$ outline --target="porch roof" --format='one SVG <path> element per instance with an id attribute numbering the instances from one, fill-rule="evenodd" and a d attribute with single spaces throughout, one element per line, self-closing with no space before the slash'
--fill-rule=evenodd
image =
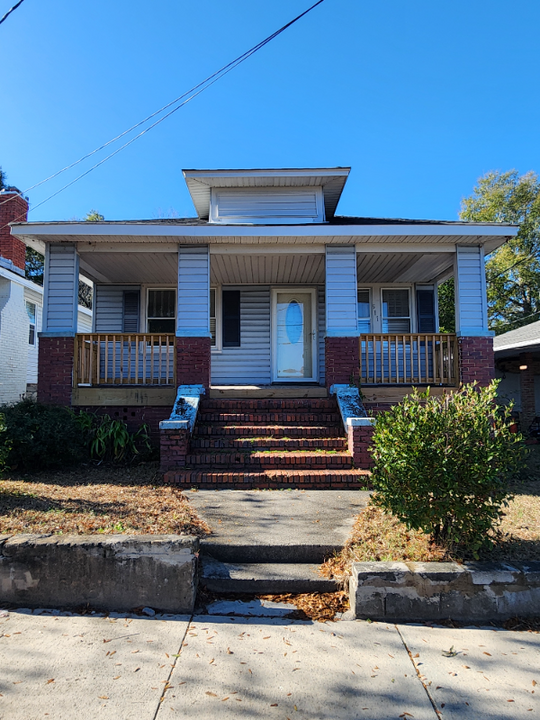
<path id="1" fill-rule="evenodd" d="M 467 245 L 484 246 L 486 255 L 517 234 L 519 226 L 505 223 L 473 223 L 457 221 L 347 217 L 337 216 L 325 223 L 316 224 L 266 225 L 218 225 L 197 218 L 88 222 L 71 221 L 12 223 L 10 232 L 27 244 L 42 252 L 46 243 L 75 243 L 81 253 L 99 245 L 118 244 L 118 250 L 127 251 L 126 244 L 159 246 L 164 243 L 175 244 L 241 245 L 310 246 L 332 244 L 354 244 L 367 250 L 369 245 Z"/>

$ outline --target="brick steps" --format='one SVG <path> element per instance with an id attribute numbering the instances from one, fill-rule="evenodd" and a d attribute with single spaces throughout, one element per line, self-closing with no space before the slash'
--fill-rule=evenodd
<path id="1" fill-rule="evenodd" d="M 274 438 L 334 438 L 343 436 L 343 429 L 336 426 L 310 425 L 289 425 L 285 423 L 278 425 L 261 424 L 261 425 L 216 423 L 205 425 L 197 423 L 194 438 L 210 437 L 235 436 L 243 438 L 252 437 L 270 436 Z"/>
<path id="2" fill-rule="evenodd" d="M 224 412 L 215 412 L 204 410 L 199 414 L 200 422 L 205 424 L 216 423 L 236 424 L 243 423 L 248 423 L 252 425 L 256 425 L 260 424 L 267 425 L 271 423 L 282 424 L 301 424 L 316 423 L 320 425 L 334 425 L 340 421 L 339 413 L 284 412 L 232 412 L 228 413 Z"/>
<path id="3" fill-rule="evenodd" d="M 330 469 L 318 470 L 269 470 L 262 472 L 246 472 L 198 470 L 186 469 L 164 473 L 164 481 L 168 484 L 186 488 L 196 487 L 200 488 L 225 489 L 346 489 L 362 490 L 369 486 L 370 473 L 366 470 L 353 469 L 343 470 Z"/>
<path id="4" fill-rule="evenodd" d="M 210 435 L 209 437 L 194 437 L 191 443 L 191 448 L 199 450 L 232 449 L 260 450 L 265 449 L 301 450 L 315 449 L 342 450 L 347 450 L 347 440 L 342 437 L 304 437 L 292 438 L 288 437 L 282 438 L 270 436 L 236 437 L 219 436 Z"/>
<path id="5" fill-rule="evenodd" d="M 250 489 L 254 488 L 359 489 L 367 484 L 370 475 L 366 471 L 355 469 L 335 399 L 308 398 L 290 399 L 203 399 L 188 453 L 183 456 L 183 467 L 176 468 L 173 463 L 164 477 L 166 483 L 184 487 Z"/>
<path id="6" fill-rule="evenodd" d="M 325 469 L 334 468 L 339 469 L 352 468 L 352 458 L 349 453 L 296 451 L 284 452 L 238 452 L 233 450 L 228 452 L 212 453 L 204 452 L 187 455 L 186 462 L 186 468 L 205 466 L 210 469 L 219 468 L 257 467 L 262 469 L 269 468 L 283 468 L 296 467 L 307 470 L 312 469 Z"/>

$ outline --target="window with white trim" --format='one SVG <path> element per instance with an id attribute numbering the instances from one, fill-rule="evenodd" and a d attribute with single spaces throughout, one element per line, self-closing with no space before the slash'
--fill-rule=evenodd
<path id="1" fill-rule="evenodd" d="M 358 331 L 362 334 L 371 332 L 371 316 L 370 293 L 370 289 L 358 289 Z"/>
<path id="2" fill-rule="evenodd" d="M 409 289 L 399 288 L 392 289 L 382 289 L 382 333 L 411 333 L 410 297 Z"/>
<path id="3" fill-rule="evenodd" d="M 221 315 L 221 288 L 210 288 L 210 322 L 211 348 L 214 350 L 222 350 Z"/>
<path id="4" fill-rule="evenodd" d="M 176 291 L 173 289 L 149 289 L 147 296 L 147 332 L 155 334 L 174 334 L 176 330 Z"/>
<path id="5" fill-rule="evenodd" d="M 36 305 L 26 300 L 26 310 L 29 320 L 29 339 L 28 341 L 30 345 L 36 345 Z"/>

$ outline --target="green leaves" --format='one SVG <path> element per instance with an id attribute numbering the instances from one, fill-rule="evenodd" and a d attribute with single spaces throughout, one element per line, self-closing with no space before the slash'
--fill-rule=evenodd
<path id="1" fill-rule="evenodd" d="M 521 436 L 510 433 L 509 426 L 511 408 L 499 408 L 495 403 L 497 382 L 484 389 L 469 384 L 451 395 L 429 397 L 428 393 L 420 394 L 416 391 L 386 413 L 378 415 L 372 446 L 374 462 L 372 481 L 377 491 L 374 501 L 377 505 L 391 512 L 410 528 L 423 531 L 432 536 L 433 540 L 451 547 L 462 546 L 474 554 L 492 543 L 490 531 L 499 523 L 503 507 L 508 497 L 507 480 L 523 463 L 524 448 Z"/>

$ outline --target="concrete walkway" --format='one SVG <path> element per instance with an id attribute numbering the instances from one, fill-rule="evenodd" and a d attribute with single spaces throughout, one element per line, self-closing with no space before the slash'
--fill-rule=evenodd
<path id="1" fill-rule="evenodd" d="M 5 720 L 74 720 L 92 718 L 123 720 L 161 720 L 165 718 L 195 718 L 205 720 L 236 718 L 275 718 L 281 720 L 337 720 L 401 718 L 428 720 L 439 718 L 504 719 L 534 718 L 540 715 L 540 635 L 487 629 L 453 629 L 347 621 L 324 624 L 293 621 L 280 617 L 254 618 L 223 616 L 172 617 L 159 615 L 154 618 L 67 616 L 14 611 L 0 621 L 0 719 Z"/>
<path id="2" fill-rule="evenodd" d="M 319 555 L 330 554 L 336 549 L 341 548 L 349 536 L 355 517 L 367 503 L 370 493 L 362 491 L 325 491 L 297 490 L 275 491 L 204 490 L 184 492 L 198 513 L 212 528 L 213 534 L 203 540 L 204 551 L 212 554 L 213 546 L 230 546 L 232 553 L 235 547 L 254 547 L 254 561 L 261 561 L 261 553 L 272 554 L 272 547 L 289 548 L 297 562 L 303 562 L 302 554 L 308 554 L 313 547 L 318 562 Z"/>

